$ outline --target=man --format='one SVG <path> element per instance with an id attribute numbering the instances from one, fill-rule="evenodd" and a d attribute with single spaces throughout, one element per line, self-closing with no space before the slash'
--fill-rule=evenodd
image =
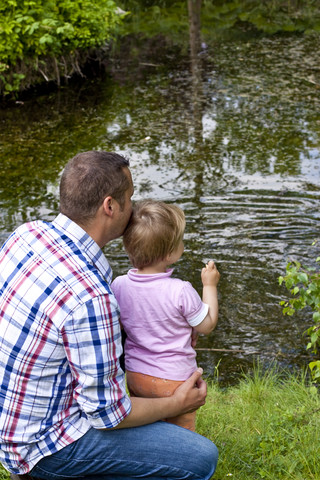
<path id="1" fill-rule="evenodd" d="M 112 271 L 101 249 L 110 241 L 122 235 L 131 215 L 133 187 L 128 161 L 115 153 L 91 151 L 76 155 L 67 165 L 62 175 L 60 187 L 60 215 L 51 223 L 37 221 L 22 225 L 9 238 L 0 251 L 0 402 L 0 461 L 14 475 L 28 474 L 33 478 L 54 479 L 91 477 L 104 480 L 144 478 L 155 479 L 210 479 L 215 470 L 218 456 L 216 447 L 211 441 L 192 432 L 159 420 L 197 409 L 205 403 L 206 387 L 199 368 L 171 397 L 154 399 L 130 398 L 126 394 L 124 374 L 119 365 L 119 358 L 122 352 L 118 305 L 110 288 Z"/>

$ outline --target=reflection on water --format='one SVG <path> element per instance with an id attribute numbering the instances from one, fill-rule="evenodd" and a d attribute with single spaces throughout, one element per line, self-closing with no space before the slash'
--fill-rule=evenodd
<path id="1" fill-rule="evenodd" d="M 201 290 L 200 269 L 210 257 L 215 260 L 221 273 L 220 290 L 220 322 L 215 332 L 199 341 L 198 359 L 208 375 L 213 375 L 218 362 L 220 379 L 230 382 L 242 371 L 250 368 L 257 357 L 267 365 L 276 358 L 283 366 L 299 366 L 307 363 L 304 340 L 300 337 L 309 321 L 301 314 L 293 318 L 283 317 L 278 302 L 288 294 L 277 283 L 278 276 L 284 272 L 287 260 L 292 257 L 309 264 L 318 255 L 311 243 L 319 236 L 320 176 L 320 72 L 318 65 L 319 37 L 293 37 L 252 38 L 225 42 L 206 52 L 207 60 L 197 94 L 187 65 L 145 67 L 137 76 L 135 71 L 125 72 L 121 84 L 109 78 L 98 83 L 89 81 L 80 87 L 71 87 L 45 97 L 40 97 L 1 111 L 0 238 L 2 242 L 20 222 L 41 217 L 49 220 L 58 212 L 57 192 L 59 176 L 67 160 L 79 151 L 101 149 L 122 153 L 130 158 L 136 190 L 135 199 L 153 197 L 177 203 L 184 209 L 187 219 L 185 254 L 176 267 L 177 274 Z M 125 272 L 129 265 L 119 239 L 106 248 L 116 275 Z"/>

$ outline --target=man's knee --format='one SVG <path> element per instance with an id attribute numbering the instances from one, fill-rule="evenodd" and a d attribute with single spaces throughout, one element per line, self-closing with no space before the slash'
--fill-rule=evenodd
<path id="1" fill-rule="evenodd" d="M 202 446 L 201 450 L 197 454 L 197 459 L 199 463 L 202 467 L 203 471 L 207 471 L 207 476 L 212 476 L 217 468 L 218 458 L 219 454 L 216 445 L 205 437 L 203 443 L 202 441 Z"/>

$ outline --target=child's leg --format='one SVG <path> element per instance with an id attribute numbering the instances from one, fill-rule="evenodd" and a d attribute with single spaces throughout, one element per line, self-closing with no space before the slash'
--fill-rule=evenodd
<path id="1" fill-rule="evenodd" d="M 131 396 L 149 398 L 154 398 L 171 396 L 179 385 L 183 384 L 183 381 L 174 381 L 134 372 L 126 371 L 127 386 Z M 181 426 L 195 432 L 195 424 L 196 412 L 192 412 L 172 418 L 165 419 L 165 421 Z"/>

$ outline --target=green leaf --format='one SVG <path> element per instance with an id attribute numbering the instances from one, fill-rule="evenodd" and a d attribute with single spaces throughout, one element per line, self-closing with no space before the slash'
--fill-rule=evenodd
<path id="1" fill-rule="evenodd" d="M 320 323 L 320 312 L 315 312 L 313 315 L 313 319 L 316 323 Z"/>
<path id="2" fill-rule="evenodd" d="M 320 370 L 320 361 L 318 360 L 319 361 L 314 361 L 309 363 L 309 366 L 310 370 L 314 370 L 315 368 Z"/>
<path id="3" fill-rule="evenodd" d="M 308 283 L 308 275 L 305 273 L 300 273 L 298 276 L 298 280 L 303 283 L 306 284 Z"/>
<path id="4" fill-rule="evenodd" d="M 311 334 L 310 339 L 312 344 L 316 344 L 317 341 L 319 336 L 317 333 L 318 332 L 315 332 Z"/>
<path id="5" fill-rule="evenodd" d="M 53 43 L 53 37 L 51 35 L 47 34 L 43 35 L 39 40 L 39 44 L 42 44 L 49 43 L 49 44 Z"/>

